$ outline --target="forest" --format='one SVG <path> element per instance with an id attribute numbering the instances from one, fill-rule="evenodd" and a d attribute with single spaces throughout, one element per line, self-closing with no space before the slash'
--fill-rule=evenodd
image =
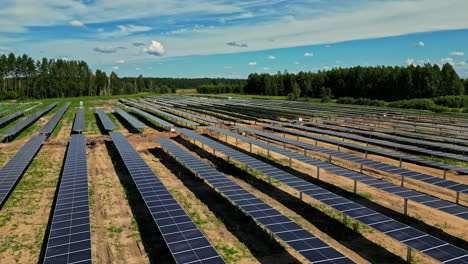
<path id="1" fill-rule="evenodd" d="M 105 96 L 127 94 L 132 94 L 144 92 L 159 93 L 166 93 L 175 92 L 176 89 L 195 88 L 205 85 L 212 85 L 216 86 L 222 84 L 236 85 L 245 86 L 246 80 L 240 79 L 204 78 L 197 78 L 193 79 L 185 78 L 146 78 L 141 75 L 137 77 L 127 77 L 121 78 L 113 71 L 109 75 L 99 69 L 93 72 L 86 62 L 60 59 L 49 59 L 45 58 L 37 61 L 27 55 L 15 56 L 13 53 L 0 55 L 0 99 L 34 98 L 38 99 L 64 97 L 91 96 Z"/>
<path id="2" fill-rule="evenodd" d="M 445 64 L 441 68 L 436 64 L 427 64 L 423 66 L 391 67 L 384 66 L 370 67 L 335 68 L 327 71 L 320 71 L 316 73 L 308 72 L 300 72 L 296 74 L 285 72 L 272 75 L 254 73 L 249 75 L 244 91 L 247 94 L 287 96 L 294 99 L 299 97 L 320 98 L 332 97 L 337 98 L 343 97 L 366 98 L 389 101 L 402 100 L 416 98 L 429 98 L 454 95 L 463 95 L 468 89 L 468 80 L 461 79 L 450 64 Z"/>

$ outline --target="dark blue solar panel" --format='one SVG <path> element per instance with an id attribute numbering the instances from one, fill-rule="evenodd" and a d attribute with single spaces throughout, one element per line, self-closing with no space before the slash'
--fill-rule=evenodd
<path id="1" fill-rule="evenodd" d="M 361 219 L 365 219 L 363 223 L 385 234 L 398 229 L 388 229 L 388 226 L 379 225 L 384 222 L 393 224 L 393 226 L 400 226 L 405 229 L 408 234 L 419 233 L 424 235 L 425 241 L 430 241 L 429 246 L 425 249 L 417 249 L 422 253 L 427 255 L 439 261 L 445 259 L 445 254 L 452 252 L 456 253 L 449 253 L 455 258 L 468 256 L 468 252 L 434 237 L 426 234 L 414 228 L 408 226 L 393 219 L 337 195 L 299 178 L 295 176 L 245 154 L 228 147 L 215 141 L 209 139 L 187 129 L 177 129 L 183 134 L 232 158 L 245 165 L 293 188 L 335 209 L 356 220 L 361 222 Z M 433 246 L 442 243 L 447 243 L 448 248 L 442 252 L 437 252 L 429 254 L 425 250 L 429 251 Z M 398 235 L 391 236 L 400 242 L 409 246 L 420 238 L 414 237 L 402 240 L 398 240 Z M 311 165 L 322 167 L 321 164 L 337 167 L 318 160 L 313 160 Z M 289 184 L 293 182 L 296 184 Z"/>
<path id="2" fill-rule="evenodd" d="M 46 138 L 45 136 L 33 136 L 0 170 L 0 207 L 6 200 L 6 198 L 11 191 L 13 187 L 24 172 L 30 163 L 33 158 L 39 150 L 43 143 Z"/>
<path id="3" fill-rule="evenodd" d="M 126 112 L 119 108 L 114 108 L 114 111 L 120 115 L 123 118 L 133 127 L 141 130 L 145 128 L 147 126 L 143 124 L 143 123 L 131 116 Z"/>
<path id="4" fill-rule="evenodd" d="M 101 122 L 101 123 L 106 131 L 112 131 L 116 129 L 116 127 L 114 123 L 112 121 L 106 114 L 103 109 L 99 108 L 97 110 L 96 108 L 96 113 L 97 113 Z"/>
<path id="5" fill-rule="evenodd" d="M 88 178 L 86 154 L 86 140 L 85 135 L 79 134 L 72 134 L 70 142 L 67 151 L 63 170 L 55 206 L 48 239 L 44 262 L 45 264 L 66 263 L 91 263 L 92 259 L 91 246 L 91 239 L 90 220 L 88 190 Z"/>
<path id="6" fill-rule="evenodd" d="M 44 115 L 52 109 L 57 105 L 57 103 L 54 103 L 50 104 L 46 107 L 34 113 L 23 120 L 17 124 L 16 124 L 8 129 L 8 130 L 3 132 L 4 137 L 8 140 L 16 136 L 22 131 L 31 125 L 42 116 Z"/>
<path id="7" fill-rule="evenodd" d="M 158 178 L 151 168 L 150 168 L 122 134 L 118 132 L 110 132 L 113 141 L 132 178 L 148 208 L 154 220 L 165 240 L 169 249 L 174 257 L 176 263 L 225 263 L 213 247 Z"/>
<path id="8" fill-rule="evenodd" d="M 69 107 L 71 103 L 69 102 L 68 102 L 63 106 L 61 107 L 53 117 L 49 120 L 47 124 L 43 126 L 39 132 L 41 134 L 51 134 L 54 129 L 57 125 L 60 120 Z"/>
<path id="9" fill-rule="evenodd" d="M 130 111 L 131 110 L 136 113 L 137 113 L 142 116 L 143 116 L 160 126 L 166 129 L 170 129 L 170 128 L 174 127 L 174 125 L 153 115 L 134 107 L 130 107 Z"/>
<path id="10" fill-rule="evenodd" d="M 85 127 L 85 120 L 84 109 L 80 107 L 81 108 L 78 108 L 76 112 L 74 121 L 72 131 L 76 133 L 82 133 Z"/>
<path id="11" fill-rule="evenodd" d="M 168 139 L 161 138 L 154 140 L 159 143 L 179 161 L 190 169 L 196 174 L 203 178 L 215 188 L 257 221 L 297 251 L 307 259 L 313 263 L 325 261 L 332 261 L 329 263 L 355 263 L 337 251 L 281 213 L 266 203 L 201 160 L 181 148 Z"/>

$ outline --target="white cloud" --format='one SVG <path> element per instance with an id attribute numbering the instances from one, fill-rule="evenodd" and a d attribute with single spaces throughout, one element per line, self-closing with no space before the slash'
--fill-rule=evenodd
<path id="1" fill-rule="evenodd" d="M 323 70 L 330 70 L 330 67 L 326 66 L 325 67 L 324 65 Z"/>
<path id="2" fill-rule="evenodd" d="M 100 53 L 115 53 L 119 50 L 127 49 L 126 48 L 121 46 L 117 47 L 103 46 L 99 46 L 101 47 L 95 47 L 93 50 Z"/>
<path id="3" fill-rule="evenodd" d="M 239 43 L 235 41 L 230 42 L 226 43 L 226 45 L 236 47 L 240 47 L 247 48 L 248 46 L 247 44 L 243 43 Z"/>
<path id="4" fill-rule="evenodd" d="M 253 66 L 257 65 L 257 62 L 250 62 L 249 61 L 248 66 Z"/>
<path id="5" fill-rule="evenodd" d="M 277 58 L 275 56 L 269 55 L 271 56 L 266 57 L 271 60 L 275 60 Z"/>
<path id="6" fill-rule="evenodd" d="M 455 66 L 454 60 L 453 62 L 453 58 L 451 58 L 447 57 L 449 58 L 444 58 L 440 60 L 441 64 L 445 64 L 447 63 L 453 66 L 454 64 Z"/>
<path id="7" fill-rule="evenodd" d="M 225 66 L 222 68 L 227 69 L 232 69 L 234 67 L 230 66 Z"/>
<path id="8" fill-rule="evenodd" d="M 0 47 L 0 52 L 12 52 L 16 49 L 6 47 Z"/>
<path id="9" fill-rule="evenodd" d="M 271 69 L 269 67 L 265 67 L 264 66 L 263 70 L 267 71 Z"/>
<path id="10" fill-rule="evenodd" d="M 425 45 L 425 43 L 421 41 L 420 41 L 414 46 L 420 47 L 424 47 Z"/>
<path id="11" fill-rule="evenodd" d="M 137 71 L 140 71 L 142 69 L 138 67 L 134 69 Z"/>
<path id="12" fill-rule="evenodd" d="M 293 64 L 298 65 L 300 65 L 300 62 L 298 61 L 294 61 Z"/>
<path id="13" fill-rule="evenodd" d="M 467 65 L 467 62 L 466 61 L 462 61 L 458 63 L 455 64 L 458 66 L 463 66 Z"/>
<path id="14" fill-rule="evenodd" d="M 84 23 L 78 20 L 73 20 L 69 22 L 70 25 L 76 27 L 83 27 L 84 25 Z"/>
<path id="15" fill-rule="evenodd" d="M 117 66 L 112 67 L 113 70 L 118 70 L 120 68 Z"/>
<path id="16" fill-rule="evenodd" d="M 452 56 L 464 56 L 464 52 L 456 51 L 452 52 L 449 54 Z"/>
<path id="17" fill-rule="evenodd" d="M 405 61 L 408 66 L 412 65 L 414 66 L 417 65 L 413 62 L 415 62 L 414 58 L 407 58 L 406 61 Z"/>
<path id="18" fill-rule="evenodd" d="M 306 57 L 310 57 L 314 56 L 314 53 L 311 53 L 308 52 L 304 53 L 305 58 Z"/>
<path id="19" fill-rule="evenodd" d="M 117 60 L 116 59 L 115 63 L 121 64 L 125 63 L 125 60 L 121 59 Z"/>
<path id="20" fill-rule="evenodd" d="M 130 35 L 137 32 L 144 32 L 152 30 L 152 28 L 147 26 L 126 25 L 125 25 L 119 25 L 117 26 L 118 30 L 112 32 L 102 33 L 101 36 L 108 37 L 120 37 Z"/>
<path id="21" fill-rule="evenodd" d="M 155 40 L 152 40 L 150 45 L 146 48 L 142 49 L 145 53 L 157 56 L 161 56 L 164 55 L 165 51 L 165 49 L 163 45 L 159 42 Z"/>
<path id="22" fill-rule="evenodd" d="M 324 48 L 331 48 L 333 46 L 329 44 L 328 44 L 324 46 L 326 47 Z"/>

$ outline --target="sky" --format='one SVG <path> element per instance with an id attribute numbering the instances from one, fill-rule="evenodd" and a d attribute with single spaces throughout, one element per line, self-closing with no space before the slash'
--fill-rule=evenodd
<path id="1" fill-rule="evenodd" d="M 393 66 L 451 63 L 462 78 L 468 77 L 468 49 L 468 20 L 466 15 L 468 1 L 464 0 L 191 0 L 2 0 L 0 12 L 0 53 L 27 54 L 38 60 L 42 57 L 86 61 L 93 70 L 100 69 L 109 73 L 113 71 L 120 76 L 189 77 L 207 77 L 246 78 L 251 72 L 268 73 L 286 70 L 290 72 L 327 70 L 336 67 L 388 65 Z"/>

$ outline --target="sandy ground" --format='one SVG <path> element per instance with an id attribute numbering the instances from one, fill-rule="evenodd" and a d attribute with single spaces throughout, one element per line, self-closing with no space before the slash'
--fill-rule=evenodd
<path id="1" fill-rule="evenodd" d="M 87 121 L 87 144 L 93 254 L 93 263 L 169 263 L 171 257 L 161 237 L 133 185 L 130 177 L 116 155 L 111 139 L 100 130 L 95 118 Z M 176 137 L 177 135 L 149 128 L 142 134 L 132 134 L 113 117 L 119 132 L 124 133 L 132 144 L 223 257 L 230 263 L 292 263 L 305 262 L 301 255 L 271 237 L 265 231 L 204 182 L 186 170 L 165 154 L 153 140 L 162 137 Z M 216 157 L 224 157 L 219 153 L 215 156 L 177 137 L 178 144 L 226 174 L 231 179 L 262 199 L 358 263 L 402 263 L 406 256 L 406 247 L 383 235 L 348 219 L 345 228 L 342 215 L 309 197 L 298 198 L 298 192 L 282 184 L 266 182 Z M 74 111 L 69 110 L 61 122 L 60 130 L 57 135 L 47 140 L 0 212 L 0 263 L 36 263 L 40 258 L 44 238 L 67 144 L 70 134 Z M 293 168 L 281 167 L 294 174 L 404 222 L 455 244 L 460 243 L 466 248 L 468 222 L 427 207 L 409 201 L 409 217 L 402 215 L 403 203 L 401 198 L 358 183 L 358 197 L 351 194 L 353 183 L 346 178 L 322 171 L 319 182 L 315 180 L 315 167 L 293 161 Z M 0 144 L 0 164 L 4 164 L 52 115 L 47 115 L 39 120 L 36 128 L 25 137 L 6 144 Z M 450 200 L 454 199 L 453 193 L 419 182 L 407 180 L 406 187 Z M 366 169 L 365 174 L 398 184 L 400 177 L 393 175 L 386 175 L 379 171 Z M 440 177 L 440 170 L 404 163 L 403 167 Z M 92 101 L 104 107 L 110 116 L 116 100 L 104 101 Z M 335 160 L 334 164 L 356 170 L 360 168 L 356 165 L 342 160 Z M 370 159 L 398 165 L 397 161 L 375 155 L 369 155 Z M 468 184 L 468 179 L 449 172 L 447 178 Z M 414 253 L 417 263 L 435 263 L 420 254 Z M 274 159 L 287 166 L 288 160 L 280 155 L 269 152 Z M 341 148 L 345 152 L 361 156 L 365 154 Z M 248 144 L 239 142 L 239 148 L 248 151 Z M 326 156 L 310 152 L 314 157 L 324 160 Z M 333 145 L 319 143 L 319 146 L 336 149 Z M 299 148 L 288 146 L 292 151 L 303 152 Z M 265 152 L 261 149 L 254 147 L 253 153 Z M 314 143 L 312 139 L 300 139 L 305 142 Z M 467 205 L 467 198 L 462 196 L 462 203 Z"/>

